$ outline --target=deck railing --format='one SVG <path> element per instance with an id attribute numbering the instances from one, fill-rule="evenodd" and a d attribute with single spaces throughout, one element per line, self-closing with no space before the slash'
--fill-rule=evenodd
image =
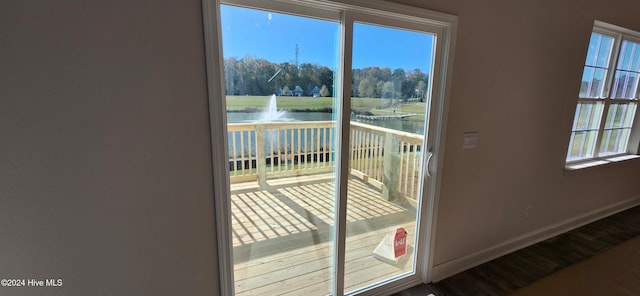
<path id="1" fill-rule="evenodd" d="M 237 123 L 228 124 L 230 182 L 235 183 L 257 180 L 261 186 L 266 186 L 266 179 L 291 176 L 307 175 L 330 172 L 334 169 L 336 156 L 335 145 L 335 127 L 332 121 L 301 121 L 297 122 Z M 351 121 L 350 145 L 350 172 L 382 190 L 386 199 L 393 199 L 398 196 L 417 198 L 422 158 L 422 150 L 423 136 Z"/>

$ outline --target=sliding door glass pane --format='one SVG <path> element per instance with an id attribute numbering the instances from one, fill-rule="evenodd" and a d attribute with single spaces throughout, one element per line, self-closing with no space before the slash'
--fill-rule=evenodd
<path id="1" fill-rule="evenodd" d="M 415 272 L 415 258 L 418 208 L 422 194 L 422 165 L 425 153 L 423 145 L 425 134 L 425 120 L 428 116 L 429 87 L 434 41 L 433 35 L 371 25 L 355 23 L 354 27 L 353 46 L 353 85 L 350 136 L 350 171 L 347 192 L 346 258 L 345 267 L 345 292 L 353 291 L 388 281 L 395 278 Z"/>
<path id="2" fill-rule="evenodd" d="M 338 23 L 272 12 L 221 5 L 222 37 L 226 91 L 229 150 L 229 169 L 234 263 L 235 289 L 237 295 L 326 295 L 331 291 L 332 259 L 332 232 L 335 203 L 334 191 L 336 151 L 334 106 L 336 102 L 333 83 L 337 60 Z"/>

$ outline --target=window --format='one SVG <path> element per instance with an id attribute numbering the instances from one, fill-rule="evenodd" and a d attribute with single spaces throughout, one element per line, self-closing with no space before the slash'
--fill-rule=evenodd
<path id="1" fill-rule="evenodd" d="M 634 123 L 639 96 L 638 89 L 640 74 L 640 33 L 634 32 L 604 23 L 596 22 L 590 40 L 583 72 L 578 102 L 573 123 L 570 142 L 566 160 L 569 168 L 580 168 L 587 162 L 594 164 L 608 163 L 613 160 L 627 159 L 623 156 L 636 153 L 638 142 L 633 135 L 638 133 Z"/>

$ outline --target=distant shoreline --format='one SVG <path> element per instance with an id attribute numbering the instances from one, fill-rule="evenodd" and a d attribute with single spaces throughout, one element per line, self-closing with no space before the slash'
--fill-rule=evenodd
<path id="1" fill-rule="evenodd" d="M 312 109 L 278 109 L 278 111 L 294 112 L 309 113 L 313 112 L 326 113 L 332 113 L 334 109 L 330 108 L 328 108 L 324 107 L 326 108 Z M 227 110 L 227 113 L 259 113 L 264 111 L 264 110 L 256 108 L 247 108 L 243 109 L 237 109 Z"/>

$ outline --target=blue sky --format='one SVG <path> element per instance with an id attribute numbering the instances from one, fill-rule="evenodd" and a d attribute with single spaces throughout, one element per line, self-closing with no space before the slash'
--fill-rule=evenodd
<path id="1" fill-rule="evenodd" d="M 277 63 L 288 62 L 295 63 L 295 46 L 299 47 L 298 63 L 310 63 L 335 68 L 338 54 L 338 45 L 339 23 L 255 10 L 222 5 L 221 16 L 224 57 L 242 58 L 247 55 Z M 354 31 L 353 68 L 361 68 L 375 66 L 394 69 L 401 68 L 408 70 L 419 69 L 424 72 L 429 72 L 433 39 L 432 35 L 355 23 Z"/>

